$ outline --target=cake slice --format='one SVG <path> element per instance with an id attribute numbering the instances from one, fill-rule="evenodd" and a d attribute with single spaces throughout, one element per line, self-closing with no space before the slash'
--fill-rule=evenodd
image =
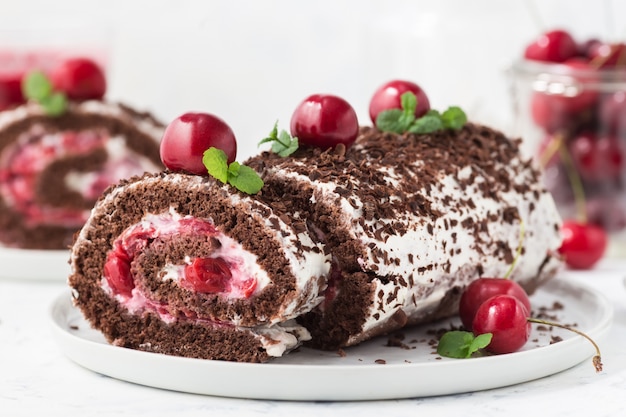
<path id="1" fill-rule="evenodd" d="M 111 343 L 119 346 L 166 354 L 207 359 L 253 362 L 263 362 L 286 353 L 310 338 L 308 331 L 294 320 L 321 302 L 330 268 L 330 257 L 319 242 L 310 235 L 306 223 L 296 214 L 263 204 L 257 197 L 244 194 L 207 176 L 163 172 L 133 178 L 110 188 L 97 203 L 73 245 L 69 283 L 73 289 L 74 301 L 93 326 L 102 332 Z"/>
<path id="2" fill-rule="evenodd" d="M 333 349 L 354 345 L 375 336 L 407 326 L 431 321 L 456 314 L 462 289 L 480 276 L 501 277 L 513 262 L 523 228 L 522 253 L 511 276 L 530 292 L 555 274 L 562 263 L 555 254 L 560 244 L 560 220 L 551 196 L 540 183 L 539 174 L 530 161 L 520 158 L 519 143 L 488 127 L 468 123 L 460 130 L 444 130 L 429 134 L 405 134 L 383 133 L 374 128 L 363 127 L 357 140 L 347 151 L 342 145 L 326 151 L 313 147 L 303 147 L 287 158 L 266 152 L 245 162 L 260 172 L 266 183 L 262 197 L 267 204 L 285 206 L 287 211 L 303 216 L 332 255 L 333 267 L 323 303 L 297 320 L 311 332 L 311 347 Z"/>
<path id="3" fill-rule="evenodd" d="M 51 117 L 38 103 L 31 102 L 0 113 L 0 243 L 5 246 L 27 249 L 66 249 L 72 242 L 72 238 L 89 216 L 89 211 L 105 188 L 123 178 L 163 170 L 159 155 L 159 141 L 165 127 L 149 114 L 139 112 L 121 104 L 96 99 L 83 101 L 72 100 L 63 114 Z"/>

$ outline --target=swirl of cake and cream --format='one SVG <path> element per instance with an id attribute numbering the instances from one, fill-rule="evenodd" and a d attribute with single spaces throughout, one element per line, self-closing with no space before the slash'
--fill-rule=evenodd
<path id="1" fill-rule="evenodd" d="M 331 260 L 321 244 L 310 237 L 305 224 L 294 217 L 287 217 L 258 201 L 255 197 L 236 193 L 228 186 L 219 186 L 212 178 L 176 173 L 135 177 L 111 189 L 99 200 L 75 242 L 71 262 L 73 273 L 69 281 L 75 290 L 75 302 L 114 344 L 159 352 L 217 359 L 237 360 L 235 355 L 242 355 L 249 361 L 263 361 L 272 356 L 280 356 L 310 338 L 308 331 L 293 320 L 321 302 Z M 204 353 L 185 353 L 178 338 L 191 328 L 200 337 L 207 337 Z M 114 311 L 122 308 L 133 318 L 128 322 L 120 322 Z M 105 314 L 101 314 L 102 306 L 112 303 L 118 306 Z"/>
<path id="2" fill-rule="evenodd" d="M 90 209 L 105 188 L 123 178 L 162 170 L 158 150 L 158 141 L 165 127 L 149 115 L 135 111 L 121 104 L 96 100 L 81 102 L 70 102 L 66 113 L 57 117 L 48 116 L 37 103 L 28 103 L 0 113 L 0 210 L 2 214 L 0 224 L 0 239 L 5 245 L 26 248 L 62 249 L 71 243 L 73 234 L 80 229 L 88 217 Z"/>

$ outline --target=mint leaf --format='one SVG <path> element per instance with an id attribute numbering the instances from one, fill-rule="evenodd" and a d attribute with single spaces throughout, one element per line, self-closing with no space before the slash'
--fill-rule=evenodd
<path id="1" fill-rule="evenodd" d="M 260 191 L 264 184 L 258 173 L 248 166 L 242 165 L 235 161 L 231 163 L 228 169 L 229 176 L 228 181 L 229 183 L 240 191 L 249 194 L 255 194 Z"/>
<path id="2" fill-rule="evenodd" d="M 416 120 L 407 131 L 418 134 L 423 134 L 435 132 L 443 129 L 444 125 L 441 119 L 438 115 L 431 114 L 427 114 Z"/>
<path id="3" fill-rule="evenodd" d="M 32 71 L 23 78 L 21 86 L 22 88 L 22 92 L 25 98 L 40 101 L 51 95 L 53 89 L 50 81 L 44 73 L 40 71 Z"/>
<path id="4" fill-rule="evenodd" d="M 260 141 L 258 145 L 269 142 L 273 143 L 272 144 L 272 151 L 282 157 L 285 157 L 291 154 L 297 150 L 299 146 L 298 137 L 292 137 L 289 133 L 282 129 L 279 135 L 278 130 L 278 122 L 276 122 L 269 136 Z"/>
<path id="5" fill-rule="evenodd" d="M 376 119 L 376 126 L 380 131 L 397 133 L 399 134 L 404 133 L 403 126 L 400 120 L 403 116 L 403 111 L 400 109 L 389 109 L 379 113 Z"/>
<path id="6" fill-rule="evenodd" d="M 455 130 L 461 129 L 467 121 L 467 117 L 464 111 L 460 107 L 452 106 L 445 110 L 441 116 L 442 121 L 445 128 Z"/>
<path id="7" fill-rule="evenodd" d="M 35 101 L 39 103 L 47 114 L 54 117 L 62 115 L 67 110 L 67 98 L 64 93 L 53 90 L 52 84 L 46 75 L 40 71 L 32 71 L 25 76 L 22 81 L 22 93 L 26 99 Z"/>
<path id="8" fill-rule="evenodd" d="M 259 192 L 264 184 L 258 173 L 248 166 L 242 165 L 237 161 L 227 164 L 227 156 L 223 150 L 212 147 L 204 151 L 202 161 L 209 174 L 223 183 L 228 183 L 244 193 L 251 194 L 255 194 Z"/>
<path id="9" fill-rule="evenodd" d="M 67 99 L 65 95 L 57 92 L 53 92 L 52 94 L 40 100 L 40 104 L 44 109 L 47 114 L 54 117 L 62 115 L 66 111 L 67 107 Z"/>
<path id="10" fill-rule="evenodd" d="M 273 151 L 283 157 L 287 156 L 291 154 L 297 150 L 299 146 L 299 142 L 297 137 L 292 137 L 286 131 L 282 130 L 279 136 L 279 141 L 273 143 L 272 148 Z"/>
<path id="11" fill-rule="evenodd" d="M 439 341 L 437 352 L 441 356 L 461 359 L 466 358 L 470 358 L 472 354 L 485 347 L 491 342 L 492 334 L 490 333 L 483 334 L 475 337 L 472 332 L 460 331 L 449 331 L 444 334 Z"/>
<path id="12" fill-rule="evenodd" d="M 203 155 L 202 161 L 206 168 L 209 174 L 223 183 L 228 183 L 228 170 L 227 157 L 224 151 L 215 147 L 211 147 L 204 152 Z"/>
<path id="13" fill-rule="evenodd" d="M 493 336 L 492 333 L 487 333 L 476 336 L 475 336 L 470 345 L 470 352 L 472 353 L 476 352 L 481 349 L 485 348 L 489 345 L 491 341 Z"/>
<path id="14" fill-rule="evenodd" d="M 401 95 L 400 100 L 401 98 L 401 107 L 404 113 L 404 114 L 412 116 L 414 118 L 416 107 L 417 109 L 417 98 L 415 94 L 409 91 L 407 91 Z"/>
<path id="15" fill-rule="evenodd" d="M 401 134 L 408 132 L 418 134 L 432 133 L 438 131 L 446 129 L 450 129 L 459 130 L 467 121 L 467 115 L 458 107 L 454 106 L 450 107 L 442 114 L 435 110 L 430 110 L 424 115 L 416 119 L 415 112 L 418 103 L 417 98 L 414 93 L 407 91 L 400 96 L 402 109 L 390 109 L 380 112 L 376 119 L 375 125 L 380 131 Z"/>

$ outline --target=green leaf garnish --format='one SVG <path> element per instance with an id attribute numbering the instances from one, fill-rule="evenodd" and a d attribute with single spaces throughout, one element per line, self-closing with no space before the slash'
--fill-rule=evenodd
<path id="1" fill-rule="evenodd" d="M 23 78 L 22 83 L 22 92 L 25 97 L 33 100 L 40 101 L 51 95 L 53 90 L 51 82 L 43 72 L 39 71 L 32 71 Z"/>
<path id="2" fill-rule="evenodd" d="M 476 352 L 488 346 L 492 338 L 492 333 L 487 333 L 475 336 L 470 332 L 456 330 L 447 332 L 442 336 L 438 343 L 437 352 L 441 356 L 460 359 L 469 358 Z"/>
<path id="3" fill-rule="evenodd" d="M 21 87 L 23 95 L 26 99 L 33 100 L 39 103 L 47 114 L 54 117 L 62 115 L 67 110 L 67 98 L 64 93 L 53 90 L 52 84 L 46 75 L 40 71 L 32 71 L 23 78 Z"/>
<path id="4" fill-rule="evenodd" d="M 408 131 L 412 133 L 421 134 L 436 132 L 436 131 L 444 129 L 444 124 L 441 118 L 438 114 L 435 115 L 427 114 L 418 119 L 409 127 Z"/>
<path id="5" fill-rule="evenodd" d="M 376 125 L 380 131 L 391 132 L 400 134 L 404 132 L 404 127 L 399 120 L 403 117 L 403 111 L 399 109 L 389 109 L 379 113 L 376 119 Z"/>
<path id="6" fill-rule="evenodd" d="M 442 113 L 435 110 L 431 110 L 419 118 L 415 118 L 415 110 L 417 106 L 417 98 L 414 93 L 409 91 L 401 94 L 401 105 L 402 109 L 391 109 L 380 112 L 376 119 L 376 127 L 383 132 L 391 132 L 401 134 L 407 132 L 419 134 L 430 133 L 447 129 L 456 130 L 461 129 L 463 125 L 467 122 L 467 117 L 463 110 L 456 106 L 449 107 Z"/>
<path id="7" fill-rule="evenodd" d="M 57 92 L 53 92 L 52 94 L 46 97 L 39 101 L 41 106 L 42 106 L 47 114 L 54 117 L 62 115 L 65 111 L 67 107 L 67 99 L 65 95 L 61 93 Z"/>
<path id="8" fill-rule="evenodd" d="M 248 166 L 242 165 L 237 161 L 227 164 L 227 156 L 223 150 L 212 147 L 204 151 L 202 161 L 209 174 L 223 183 L 227 183 L 233 186 L 240 191 L 249 194 L 255 194 L 259 192 L 264 184 L 258 173 Z"/>
<path id="9" fill-rule="evenodd" d="M 249 194 L 255 194 L 260 191 L 264 184 L 258 173 L 251 168 L 245 165 L 241 165 L 235 161 L 236 162 L 231 163 L 228 170 L 229 175 L 228 179 L 229 183 L 242 192 Z"/>
<path id="10" fill-rule="evenodd" d="M 285 157 L 291 154 L 297 150 L 299 145 L 298 138 L 296 137 L 292 137 L 289 133 L 282 129 L 278 134 L 278 122 L 276 122 L 269 136 L 260 141 L 258 145 L 269 142 L 273 143 L 272 144 L 272 151 L 282 157 Z"/>
<path id="11" fill-rule="evenodd" d="M 467 117 L 464 111 L 460 107 L 454 106 L 450 106 L 441 116 L 442 121 L 445 128 L 455 130 L 461 129 L 467 121 Z"/>

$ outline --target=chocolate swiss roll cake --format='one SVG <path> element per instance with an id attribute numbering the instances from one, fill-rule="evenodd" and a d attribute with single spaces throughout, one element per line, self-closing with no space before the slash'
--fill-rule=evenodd
<path id="1" fill-rule="evenodd" d="M 159 171 L 163 169 L 159 156 L 159 142 L 164 126 L 148 114 L 138 112 L 124 105 L 98 100 L 70 101 L 64 113 L 58 116 L 49 116 L 38 103 L 31 102 L 0 113 L 0 245 L 25 249 L 66 249 L 72 242 L 72 235 L 78 231 L 89 216 L 89 211 L 106 187 L 130 176 Z"/>
<path id="2" fill-rule="evenodd" d="M 74 302 L 94 328 L 100 330 L 112 344 L 157 353 L 207 359 L 254 362 L 263 362 L 283 355 L 311 338 L 309 332 L 294 320 L 321 303 L 330 269 L 330 256 L 297 212 L 287 212 L 282 204 L 270 206 L 262 202 L 257 195 L 247 195 L 210 177 L 165 171 L 125 180 L 107 190 L 96 203 L 90 217 L 76 238 L 71 254 L 71 273 L 69 283 L 73 290 Z"/>
<path id="3" fill-rule="evenodd" d="M 529 161 L 520 158 L 519 143 L 490 128 L 469 123 L 459 130 L 445 130 L 430 134 L 407 134 L 382 133 L 371 127 L 362 128 L 356 142 L 347 150 L 341 145 L 325 151 L 314 147 L 302 147 L 287 158 L 267 151 L 245 162 L 261 174 L 265 182 L 261 197 L 269 206 L 280 205 L 288 213 L 299 213 L 332 256 L 332 268 L 323 300 L 316 308 L 298 317 L 298 322 L 308 329 L 312 337 L 308 345 L 318 348 L 333 349 L 354 345 L 375 336 L 407 326 L 431 321 L 456 314 L 461 293 L 470 282 L 482 276 L 501 278 L 513 263 L 521 240 L 521 254 L 510 277 L 530 292 L 555 274 L 561 263 L 556 253 L 561 241 L 559 233 L 560 221 L 552 198 L 539 181 L 540 174 Z"/>

